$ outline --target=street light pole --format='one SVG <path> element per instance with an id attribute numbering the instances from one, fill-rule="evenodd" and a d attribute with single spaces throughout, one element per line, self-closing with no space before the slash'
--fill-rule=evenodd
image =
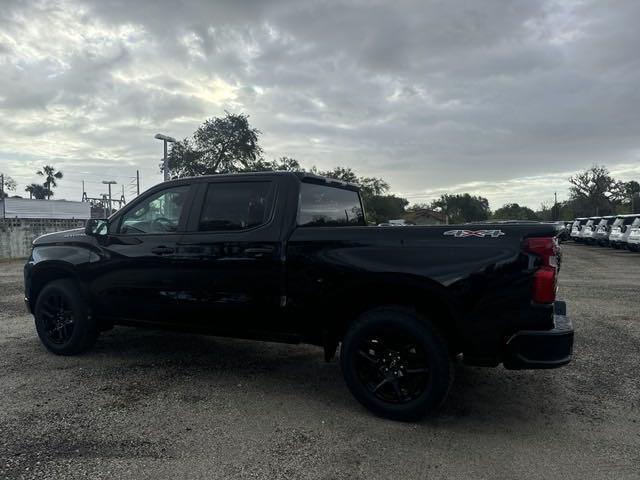
<path id="1" fill-rule="evenodd" d="M 112 211 L 112 196 L 111 185 L 115 184 L 118 182 L 111 180 L 109 181 L 102 181 L 102 183 L 108 185 L 109 208 L 109 215 L 111 215 Z"/>
<path id="2" fill-rule="evenodd" d="M 164 180 L 165 181 L 169 180 L 168 165 L 167 166 L 168 154 L 168 150 L 167 143 L 175 143 L 176 139 L 172 137 L 163 134 L 157 133 L 154 138 L 156 139 L 163 140 L 164 146 L 163 168 Z"/>

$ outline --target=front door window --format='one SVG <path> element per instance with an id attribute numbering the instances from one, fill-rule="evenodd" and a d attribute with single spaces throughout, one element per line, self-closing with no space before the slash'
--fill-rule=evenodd
<path id="1" fill-rule="evenodd" d="M 139 204 L 124 215 L 121 224 L 119 233 L 124 234 L 152 234 L 173 233 L 177 231 L 181 214 L 183 209 L 189 187 L 187 185 L 172 188 L 159 192 Z"/>

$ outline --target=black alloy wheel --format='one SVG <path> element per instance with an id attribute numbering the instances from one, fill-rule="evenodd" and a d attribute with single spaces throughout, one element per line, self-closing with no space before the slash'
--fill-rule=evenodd
<path id="1" fill-rule="evenodd" d="M 373 395 L 385 402 L 393 404 L 400 404 L 409 402 L 419 397 L 425 390 L 428 384 L 429 376 L 428 360 L 422 347 L 414 340 L 402 332 L 382 329 L 378 332 L 374 332 L 361 340 L 358 348 L 355 368 L 359 379 Z"/>
<path id="2" fill-rule="evenodd" d="M 377 415 L 395 420 L 408 421 L 416 420 L 436 410 L 445 400 L 452 382 L 454 370 L 447 343 L 437 328 L 426 318 L 409 309 L 392 306 L 384 306 L 367 311 L 354 321 L 343 337 L 340 352 L 341 367 L 347 386 L 357 400 Z"/>
<path id="3" fill-rule="evenodd" d="M 61 355 L 71 355 L 83 352 L 93 346 L 99 334 L 98 323 L 88 312 L 88 306 L 76 282 L 70 279 L 59 279 L 51 282 L 44 286 L 38 295 L 34 310 L 35 325 L 39 337 L 44 346 L 53 353 Z"/>
<path id="4" fill-rule="evenodd" d="M 51 342 L 57 345 L 62 345 L 69 341 L 72 337 L 74 328 L 74 315 L 69 302 L 62 294 L 54 291 L 50 293 L 43 299 L 41 315 L 47 337 Z"/>

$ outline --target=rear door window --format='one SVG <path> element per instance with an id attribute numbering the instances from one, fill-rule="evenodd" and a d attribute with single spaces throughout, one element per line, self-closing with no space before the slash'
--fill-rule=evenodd
<path id="1" fill-rule="evenodd" d="M 270 220 L 273 206 L 273 185 L 271 181 L 249 182 L 239 182 L 209 183 L 199 221 L 198 230 L 203 232 L 222 231 L 234 231 L 245 230 L 258 227 L 265 224 Z"/>

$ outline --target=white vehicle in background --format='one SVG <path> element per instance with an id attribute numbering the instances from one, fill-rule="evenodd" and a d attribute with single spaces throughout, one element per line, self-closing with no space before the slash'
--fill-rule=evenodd
<path id="1" fill-rule="evenodd" d="M 610 229 L 617 217 L 615 215 L 611 216 L 604 216 L 596 226 L 595 231 L 592 237 L 595 243 L 601 246 L 608 246 Z"/>
<path id="2" fill-rule="evenodd" d="M 580 238 L 584 243 L 591 244 L 595 244 L 594 235 L 596 229 L 596 225 L 601 221 L 602 217 L 590 217 L 586 223 L 582 228 L 580 232 Z"/>
<path id="3" fill-rule="evenodd" d="M 629 234 L 627 242 L 627 246 L 629 250 L 636 252 L 640 251 L 640 225 L 638 225 L 629 227 Z M 640 221 L 640 219 L 635 219 Z"/>
<path id="4" fill-rule="evenodd" d="M 632 214 L 630 215 L 619 215 L 613 223 L 609 237 L 609 245 L 614 248 L 618 249 L 627 247 L 627 242 L 632 230 L 640 226 L 640 215 L 636 214 Z"/>
<path id="5" fill-rule="evenodd" d="M 571 227 L 570 236 L 571 239 L 577 242 L 581 241 L 580 240 L 580 234 L 582 226 L 586 224 L 589 219 L 585 217 L 581 217 L 575 219 Z"/>

